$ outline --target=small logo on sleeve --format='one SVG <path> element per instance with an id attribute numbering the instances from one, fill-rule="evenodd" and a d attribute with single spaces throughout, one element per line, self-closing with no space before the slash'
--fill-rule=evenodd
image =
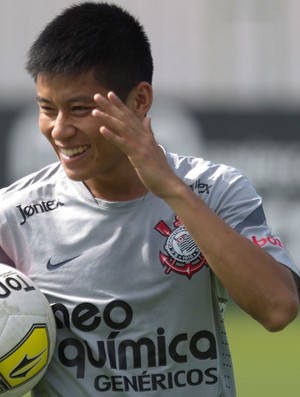
<path id="1" fill-rule="evenodd" d="M 269 245 L 278 246 L 284 249 L 286 248 L 280 239 L 280 238 L 273 236 L 269 236 L 263 237 L 259 239 L 255 236 L 252 236 L 252 241 L 257 245 L 260 247 L 265 247 L 263 246 Z"/>

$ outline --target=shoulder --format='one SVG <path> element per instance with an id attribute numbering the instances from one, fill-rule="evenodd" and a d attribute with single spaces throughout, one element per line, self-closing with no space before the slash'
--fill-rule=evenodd
<path id="1" fill-rule="evenodd" d="M 186 181 L 187 184 L 191 184 L 200 178 L 208 180 L 214 184 L 228 185 L 232 185 L 234 182 L 243 180 L 246 183 L 250 183 L 249 179 L 244 175 L 242 171 L 229 165 L 213 162 L 200 157 L 184 156 L 172 153 L 166 152 L 166 156 L 169 164 L 177 174 L 179 176 Z"/>
<path id="2" fill-rule="evenodd" d="M 207 205 L 223 218 L 227 218 L 232 213 L 237 213 L 241 211 L 248 214 L 261 205 L 262 199 L 247 176 L 240 170 L 229 165 L 223 164 L 217 164 L 202 158 L 182 156 L 170 153 L 166 153 L 167 158 L 170 165 L 181 179 L 199 196 L 205 201 Z"/>
<path id="3" fill-rule="evenodd" d="M 0 197 L 1 205 L 2 207 L 6 201 L 12 203 L 21 199 L 25 197 L 30 197 L 34 198 L 35 194 L 34 191 L 38 195 L 51 191 L 51 186 L 55 187 L 59 180 L 66 179 L 65 174 L 59 162 L 57 162 L 52 164 L 45 167 L 38 171 L 28 175 L 16 181 L 10 185 L 1 189 L 0 190 Z"/>
<path id="4" fill-rule="evenodd" d="M 13 233 L 19 234 L 19 226 L 24 223 L 26 218 L 39 212 L 47 212 L 62 205 L 65 197 L 61 197 L 66 189 L 65 184 L 66 177 L 60 163 L 55 163 L 38 171 L 20 179 L 9 186 L 0 190 L 0 245 L 3 246 L 5 239 Z M 9 246 L 10 242 L 5 245 Z"/>

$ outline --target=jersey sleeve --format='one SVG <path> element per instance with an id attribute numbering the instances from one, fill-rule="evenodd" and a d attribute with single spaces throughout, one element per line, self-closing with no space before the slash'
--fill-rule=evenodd
<path id="1" fill-rule="evenodd" d="M 218 200 L 216 204 L 216 213 L 228 224 L 245 237 L 266 251 L 276 260 L 289 268 L 299 277 L 299 271 L 279 236 L 273 235 L 266 219 L 261 198 L 257 193 L 247 177 L 243 175 L 240 171 L 229 169 L 217 189 Z"/>
<path id="2" fill-rule="evenodd" d="M 12 260 L 13 255 L 13 251 L 12 247 L 14 244 L 14 240 L 11 231 L 13 225 L 9 226 L 10 223 L 7 220 L 5 214 L 6 202 L 4 198 L 5 189 L 3 187 L 0 191 L 0 263 L 9 265 L 15 267 L 13 259 Z"/>
<path id="3" fill-rule="evenodd" d="M 0 222 L 0 263 L 9 265 L 14 267 L 14 263 L 12 259 L 9 256 L 7 252 L 8 242 L 7 235 L 7 231 L 4 223 Z"/>

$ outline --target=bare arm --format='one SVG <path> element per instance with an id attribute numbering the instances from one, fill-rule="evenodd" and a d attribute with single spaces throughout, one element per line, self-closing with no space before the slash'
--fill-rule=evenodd
<path id="1" fill-rule="evenodd" d="M 273 331 L 281 329 L 296 317 L 298 310 L 298 301 L 296 288 L 291 271 L 274 260 L 268 253 L 245 238 L 228 226 L 215 214 L 208 208 L 204 202 L 190 191 L 183 188 L 181 193 L 174 197 L 167 200 L 170 205 L 188 229 L 196 243 L 200 246 L 211 268 L 237 304 L 268 329 Z"/>
<path id="2" fill-rule="evenodd" d="M 94 111 L 94 116 L 100 118 L 103 124 L 100 130 L 103 136 L 126 153 L 139 178 L 147 189 L 167 202 L 190 233 L 196 243 L 201 249 L 212 270 L 238 305 L 268 329 L 274 331 L 282 329 L 296 317 L 299 305 L 296 285 L 290 270 L 277 262 L 265 251 L 238 233 L 229 226 L 218 216 L 178 178 L 169 166 L 161 149 L 155 142 L 150 125 L 150 119 L 146 117 L 143 121 L 135 116 L 113 93 L 109 93 L 107 99 L 99 96 L 94 97 L 100 106 L 101 111 Z"/>

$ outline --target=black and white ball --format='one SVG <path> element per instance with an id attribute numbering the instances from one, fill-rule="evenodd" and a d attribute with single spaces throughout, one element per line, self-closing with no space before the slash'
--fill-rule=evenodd
<path id="1" fill-rule="evenodd" d="M 56 329 L 54 316 L 50 305 L 44 295 L 33 281 L 21 272 L 11 267 L 0 263 L 0 395 L 6 397 L 13 397 L 22 396 L 34 387 L 43 376 L 48 366 L 54 351 L 56 336 Z"/>

